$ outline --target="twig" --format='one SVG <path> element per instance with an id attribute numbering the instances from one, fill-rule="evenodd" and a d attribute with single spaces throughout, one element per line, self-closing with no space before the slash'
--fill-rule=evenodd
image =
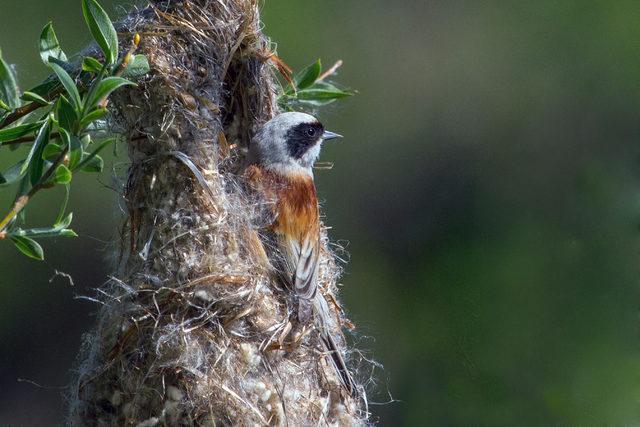
<path id="1" fill-rule="evenodd" d="M 0 124 L 0 128 L 3 128 L 38 109 L 39 108 L 44 106 L 37 102 L 32 102 L 16 109 L 3 120 Z M 57 90 L 48 97 L 44 98 L 48 100 L 56 95 Z"/>
<path id="2" fill-rule="evenodd" d="M 32 187 L 26 194 L 22 195 L 17 198 L 8 214 L 0 222 L 0 239 L 3 239 L 7 237 L 6 229 L 9 223 L 21 212 L 32 197 L 40 190 L 48 186 L 47 181 L 53 174 L 55 170 L 63 161 L 68 151 L 68 147 L 65 147 L 50 167 L 41 177 L 37 184 Z"/>
<path id="3" fill-rule="evenodd" d="M 316 81 L 317 82 L 323 81 L 326 78 L 332 75 L 336 72 L 339 67 L 343 65 L 343 61 L 342 60 L 338 60 L 333 66 L 320 75 Z"/>

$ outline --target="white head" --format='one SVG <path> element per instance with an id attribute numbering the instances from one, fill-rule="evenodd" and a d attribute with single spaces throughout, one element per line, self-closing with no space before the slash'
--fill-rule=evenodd
<path id="1" fill-rule="evenodd" d="M 304 172 L 311 175 L 311 169 L 320 152 L 322 141 L 340 137 L 340 135 L 325 130 L 322 124 L 314 117 L 305 113 L 293 112 L 279 114 L 263 125 L 252 140 L 249 152 L 249 161 L 260 165 L 266 168 L 283 172 Z"/>

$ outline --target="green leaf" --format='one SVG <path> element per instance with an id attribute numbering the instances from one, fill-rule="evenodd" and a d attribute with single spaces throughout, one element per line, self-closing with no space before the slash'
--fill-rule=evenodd
<path id="1" fill-rule="evenodd" d="M 57 63 L 51 62 L 49 65 L 53 70 L 62 84 L 65 88 L 70 97 L 70 100 L 74 108 L 77 112 L 81 111 L 82 107 L 82 103 L 78 89 L 74 81 L 68 73 Z"/>
<path id="2" fill-rule="evenodd" d="M 29 92 L 34 93 L 43 97 L 48 97 L 55 93 L 60 86 L 60 82 L 57 77 L 51 76 L 44 82 L 30 89 Z"/>
<path id="3" fill-rule="evenodd" d="M 19 228 L 11 232 L 11 237 L 43 238 L 58 237 L 77 237 L 77 234 L 73 230 L 66 228 L 70 225 L 72 218 L 72 212 L 61 222 L 56 224 L 52 227 L 43 227 L 27 229 L 21 229 Z"/>
<path id="4" fill-rule="evenodd" d="M 80 169 L 85 170 L 84 168 L 87 167 L 87 172 L 100 172 L 102 169 L 103 162 L 101 158 L 97 161 L 92 159 L 98 157 L 99 152 L 100 152 L 109 145 L 115 142 L 117 140 L 114 138 L 110 138 L 100 142 L 94 151 L 88 154 L 86 152 L 84 159 L 76 166 L 74 170 Z"/>
<path id="5" fill-rule="evenodd" d="M 139 79 L 145 75 L 150 71 L 150 67 L 147 59 L 145 55 L 139 55 L 134 55 L 130 60 L 122 75 L 124 77 L 128 79 L 135 80 Z"/>
<path id="6" fill-rule="evenodd" d="M 76 125 L 78 118 L 76 111 L 69 101 L 63 96 L 65 95 L 60 95 L 57 105 L 57 116 L 60 127 L 68 131 L 73 131 Z"/>
<path id="7" fill-rule="evenodd" d="M 85 21 L 94 38 L 104 53 L 106 62 L 111 65 L 116 61 L 118 54 L 118 39 L 116 31 L 109 17 L 96 0 L 82 0 L 82 8 Z"/>
<path id="8" fill-rule="evenodd" d="M 60 207 L 58 215 L 54 224 L 54 227 L 60 227 L 64 228 L 68 227 L 71 222 L 72 216 L 71 212 L 64 220 L 63 218 L 65 213 L 69 198 L 70 192 L 70 185 L 66 183 L 65 188 L 65 196 L 63 202 Z"/>
<path id="9" fill-rule="evenodd" d="M 66 228 L 71 224 L 73 217 L 73 213 L 69 213 L 67 216 L 60 220 L 56 221 L 55 225 L 54 223 L 54 228 L 57 228 L 62 229 Z"/>
<path id="10" fill-rule="evenodd" d="M 90 124 L 95 121 L 101 119 L 107 115 L 108 111 L 106 108 L 99 108 L 87 114 L 81 121 L 80 124 L 80 128 L 83 129 Z"/>
<path id="11" fill-rule="evenodd" d="M 51 180 L 56 184 L 68 184 L 72 179 L 72 171 L 63 164 L 59 164 Z"/>
<path id="12" fill-rule="evenodd" d="M 95 73 L 97 73 L 101 71 L 103 67 L 102 63 L 101 63 L 96 59 L 92 57 L 85 57 L 82 63 L 82 67 L 83 71 Z"/>
<path id="13" fill-rule="evenodd" d="M 331 84 L 323 82 L 319 82 L 306 89 L 302 90 L 297 93 L 297 98 L 303 100 L 332 100 L 352 96 L 351 92 L 344 91 Z"/>
<path id="14" fill-rule="evenodd" d="M 7 186 L 12 184 L 20 180 L 24 176 L 24 172 L 21 172 L 23 163 L 24 165 L 24 160 L 22 160 L 7 169 L 0 174 L 0 186 Z"/>
<path id="15" fill-rule="evenodd" d="M 52 161 L 59 157 L 61 152 L 62 152 L 63 148 L 61 145 L 54 142 L 49 142 L 45 147 L 43 151 L 42 156 L 43 159 L 48 161 Z"/>
<path id="16" fill-rule="evenodd" d="M 50 120 L 48 119 L 41 127 L 22 167 L 20 174 L 24 173 L 28 168 L 30 171 L 30 181 L 32 185 L 35 185 L 42 175 L 42 170 L 44 165 L 44 161 L 42 155 L 44 148 L 49 141 L 50 131 Z"/>
<path id="17" fill-rule="evenodd" d="M 39 41 L 39 49 L 41 58 L 45 65 L 49 64 L 51 57 L 62 61 L 67 61 L 67 57 L 61 48 L 55 33 L 51 21 L 42 30 Z"/>
<path id="18" fill-rule="evenodd" d="M 0 101 L 4 102 L 10 109 L 17 108 L 20 104 L 17 83 L 13 71 L 9 65 L 0 56 Z"/>
<path id="19" fill-rule="evenodd" d="M 296 74 L 293 79 L 296 87 L 298 90 L 306 88 L 310 86 L 316 81 L 320 74 L 322 68 L 320 58 L 317 61 L 309 65 Z"/>
<path id="20" fill-rule="evenodd" d="M 9 141 L 16 139 L 31 133 L 38 129 L 42 126 L 44 122 L 40 121 L 38 122 L 30 123 L 16 126 L 0 130 L 0 146 L 2 142 Z"/>
<path id="21" fill-rule="evenodd" d="M 84 172 L 94 173 L 99 173 L 103 170 L 104 166 L 104 162 L 100 155 L 96 155 L 92 157 L 89 161 L 85 163 L 81 170 Z"/>
<path id="22" fill-rule="evenodd" d="M 16 247 L 24 254 L 27 256 L 37 260 L 43 260 L 44 256 L 42 247 L 34 240 L 28 237 L 22 236 L 11 236 L 11 238 Z"/>
<path id="23" fill-rule="evenodd" d="M 72 230 L 67 228 L 47 227 L 40 228 L 35 228 L 23 230 L 19 229 L 11 234 L 14 236 L 19 237 L 33 237 L 40 238 L 63 237 L 77 237 L 77 234 Z"/>
<path id="24" fill-rule="evenodd" d="M 97 106 L 99 102 L 109 96 L 112 92 L 120 87 L 127 85 L 134 85 L 136 84 L 124 78 L 118 77 L 107 77 L 99 83 L 95 90 L 89 93 L 87 98 L 85 102 L 86 109 L 90 110 Z"/>
<path id="25" fill-rule="evenodd" d="M 51 105 L 51 102 L 48 101 L 39 95 L 35 93 L 27 91 L 25 91 L 21 97 L 21 99 L 27 102 L 34 102 L 39 104 L 43 106 Z"/>
<path id="26" fill-rule="evenodd" d="M 67 144 L 69 148 L 69 168 L 72 169 L 82 160 L 83 154 L 83 146 L 80 139 L 74 135 L 69 135 L 64 129 L 60 129 L 63 139 Z"/>

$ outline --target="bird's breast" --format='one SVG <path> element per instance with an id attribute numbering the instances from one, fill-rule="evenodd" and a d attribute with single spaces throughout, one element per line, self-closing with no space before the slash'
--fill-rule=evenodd
<path id="1" fill-rule="evenodd" d="M 249 171 L 250 177 L 254 182 L 258 181 L 261 191 L 265 193 L 266 197 L 274 201 L 275 219 L 271 227 L 274 232 L 302 242 L 309 236 L 318 235 L 319 231 L 319 214 L 316 190 L 312 177 L 301 174 L 293 174 L 288 176 L 259 168 Z"/>
<path id="2" fill-rule="evenodd" d="M 303 242 L 307 236 L 317 234 L 318 230 L 319 217 L 316 190 L 313 181 L 310 177 L 286 177 L 283 187 L 278 188 L 276 207 L 277 215 L 272 228 L 278 233 L 291 237 Z"/>

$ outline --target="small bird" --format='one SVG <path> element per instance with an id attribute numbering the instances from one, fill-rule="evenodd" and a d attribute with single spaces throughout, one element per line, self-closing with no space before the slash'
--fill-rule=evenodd
<path id="1" fill-rule="evenodd" d="M 301 324 L 309 323 L 312 317 L 331 361 L 338 373 L 342 384 L 349 394 L 353 396 L 356 386 L 329 330 L 330 314 L 326 299 L 318 290 L 317 275 L 320 250 L 320 230 L 319 209 L 312 168 L 319 155 L 323 141 L 341 137 L 341 135 L 325 130 L 323 125 L 313 116 L 297 112 L 280 113 L 261 127 L 253 139 L 248 154 L 248 166 L 245 173 L 252 187 L 273 203 L 271 224 L 262 236 L 273 265 L 282 281 L 294 294 L 298 302 L 297 317 Z"/>

